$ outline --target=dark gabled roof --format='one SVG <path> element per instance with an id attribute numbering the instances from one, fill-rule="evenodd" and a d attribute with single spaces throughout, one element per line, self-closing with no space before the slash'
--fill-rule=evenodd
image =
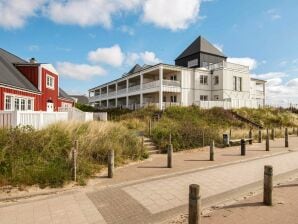
<path id="1" fill-rule="evenodd" d="M 213 45 L 204 38 L 201 36 L 199 36 L 196 40 L 189 45 L 183 52 L 183 53 L 178 56 L 175 60 L 178 60 L 197 53 L 206 53 L 219 56 L 222 57 L 227 58 L 224 54 Z"/>
<path id="2" fill-rule="evenodd" d="M 140 71 L 144 68 L 142 67 L 138 64 L 137 64 L 126 74 L 132 74 Z"/>
<path id="3" fill-rule="evenodd" d="M 69 96 L 63 89 L 59 88 L 59 98 L 62 98 L 73 101 L 75 100 Z"/>
<path id="4" fill-rule="evenodd" d="M 29 63 L 13 54 L 12 54 L 1 48 L 0 49 L 0 84 L 11 86 L 26 90 L 35 92 L 39 92 L 39 91 L 22 73 L 18 71 L 18 69 L 13 65 L 16 64 L 29 64 Z"/>
<path id="5" fill-rule="evenodd" d="M 86 104 L 90 103 L 89 102 L 88 97 L 84 95 L 70 95 L 71 98 L 76 99 L 77 103 Z"/>

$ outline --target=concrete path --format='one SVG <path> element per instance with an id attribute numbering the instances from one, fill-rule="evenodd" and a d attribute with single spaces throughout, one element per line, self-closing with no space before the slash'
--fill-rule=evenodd
<path id="1" fill-rule="evenodd" d="M 240 157 L 238 147 L 223 150 L 216 159 L 222 163 L 214 163 L 201 158 L 201 154 L 205 157 L 207 152 L 189 153 L 187 159 L 181 154 L 176 154 L 174 160 L 177 167 L 189 166 L 187 170 L 178 168 L 170 170 L 164 168 L 163 159 L 162 164 L 150 161 L 145 163 L 148 168 L 140 169 L 138 164 L 117 170 L 127 177 L 110 180 L 101 178 L 101 184 L 75 191 L 66 193 L 12 203 L 0 204 L 0 224 L 14 223 L 94 223 L 111 224 L 157 223 L 162 222 L 187 211 L 188 193 L 189 184 L 197 183 L 202 186 L 203 204 L 214 203 L 230 196 L 232 192 L 238 191 L 243 192 L 248 191 L 259 184 L 263 177 L 263 167 L 268 164 L 274 166 L 274 175 L 284 174 L 298 169 L 298 151 L 290 152 L 282 146 L 283 140 L 278 140 L 271 144 L 276 155 L 270 155 L 264 151 L 264 144 L 256 144 L 248 147 L 248 155 L 263 152 L 245 161 L 245 157 Z M 291 150 L 298 149 L 298 137 L 291 137 Z M 141 176 L 143 172 L 149 173 L 149 177 Z M 228 164 L 227 158 L 231 158 L 232 163 Z M 236 153 L 226 153 L 230 150 Z M 196 164 L 206 164 L 200 167 Z M 213 167 L 205 167 L 214 164 Z M 196 165 L 191 167 L 190 163 Z M 266 155 L 268 157 L 260 157 Z"/>

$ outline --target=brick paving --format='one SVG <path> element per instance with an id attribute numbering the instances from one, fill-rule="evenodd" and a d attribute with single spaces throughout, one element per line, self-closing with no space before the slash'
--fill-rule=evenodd
<path id="1" fill-rule="evenodd" d="M 216 149 L 216 162 L 208 162 L 208 150 L 179 153 L 174 154 L 174 169 L 165 169 L 166 155 L 154 155 L 151 160 L 116 169 L 115 179 L 108 179 L 103 176 L 94 180 L 97 184 L 71 192 L 28 200 L 22 200 L 12 203 L 0 203 L 0 223 L 82 223 L 121 223 L 125 224 L 138 223 L 159 223 L 187 211 L 188 185 L 195 182 L 202 186 L 203 202 L 213 198 L 213 203 L 229 196 L 231 192 L 240 189 L 245 192 L 251 189 L 245 187 L 250 184 L 259 184 L 263 176 L 263 165 L 268 164 L 273 165 L 275 175 L 289 172 L 298 169 L 298 150 L 297 152 L 298 138 L 290 137 L 290 152 L 284 148 L 284 143 L 281 139 L 271 142 L 272 151 L 264 152 L 264 144 L 256 144 L 247 147 L 247 157 L 241 157 L 239 147 L 224 149 Z"/>

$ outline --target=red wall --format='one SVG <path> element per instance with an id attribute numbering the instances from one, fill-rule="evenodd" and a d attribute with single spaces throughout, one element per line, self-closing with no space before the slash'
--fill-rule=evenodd
<path id="1" fill-rule="evenodd" d="M 74 102 L 70 100 L 62 99 L 58 99 L 58 107 L 62 107 L 62 102 L 65 103 L 69 103 L 73 105 L 71 106 L 74 106 Z"/>
<path id="2" fill-rule="evenodd" d="M 38 66 L 17 66 L 16 68 L 35 86 L 38 90 Z"/>
<path id="3" fill-rule="evenodd" d="M 4 104 L 5 106 L 4 97 L 4 93 L 14 94 L 22 96 L 33 97 L 34 97 L 34 110 L 39 111 L 37 110 L 41 110 L 40 107 L 41 109 L 40 95 L 32 93 L 25 92 L 20 90 L 16 90 L 4 87 L 0 87 L 0 110 L 4 110 Z"/>
<path id="4" fill-rule="evenodd" d="M 58 111 L 58 88 L 59 90 L 58 83 L 58 75 L 55 74 L 49 71 L 44 68 L 42 68 L 42 95 L 41 97 L 42 103 L 41 107 L 43 111 L 46 111 L 47 107 L 47 101 L 51 99 L 54 104 L 54 111 Z M 54 77 L 55 79 L 54 89 L 47 88 L 46 85 L 46 75 L 48 74 Z"/>

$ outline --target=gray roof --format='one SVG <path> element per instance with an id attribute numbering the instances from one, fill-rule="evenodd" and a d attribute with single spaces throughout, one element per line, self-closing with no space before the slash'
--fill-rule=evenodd
<path id="1" fill-rule="evenodd" d="M 63 89 L 59 88 L 59 97 L 62 98 L 67 99 L 73 101 L 74 101 Z"/>
<path id="2" fill-rule="evenodd" d="M 206 53 L 210 54 L 215 55 L 226 58 L 226 56 L 219 50 L 213 45 L 204 38 L 201 36 L 198 37 L 198 38 L 185 49 L 182 54 L 181 54 L 175 59 L 177 60 L 194 54 L 199 53 Z"/>
<path id="3" fill-rule="evenodd" d="M 13 54 L 12 54 L 1 48 L 0 49 L 0 82 L 1 84 L 15 87 L 35 92 L 39 92 L 39 91 L 22 73 L 18 71 L 14 65 L 15 64 L 29 64 L 29 63 Z"/>
<path id="4" fill-rule="evenodd" d="M 144 68 L 142 67 L 138 64 L 137 64 L 126 74 L 132 74 L 140 71 Z"/>
<path id="5" fill-rule="evenodd" d="M 88 97 L 84 95 L 70 95 L 71 98 L 76 99 L 74 100 L 78 103 L 84 104 L 88 104 L 89 102 Z"/>

